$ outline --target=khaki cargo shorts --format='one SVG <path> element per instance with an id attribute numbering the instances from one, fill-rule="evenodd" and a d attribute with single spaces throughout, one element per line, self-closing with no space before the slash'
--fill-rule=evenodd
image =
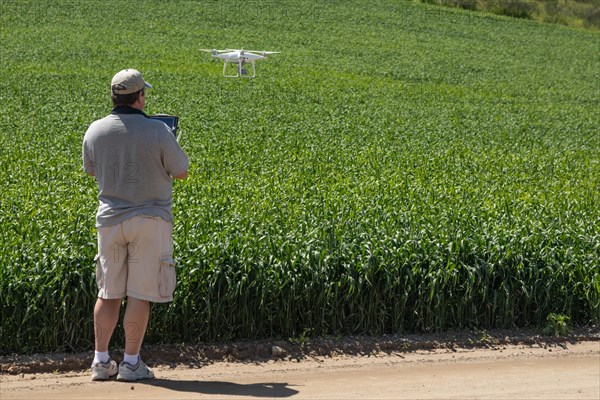
<path id="1" fill-rule="evenodd" d="M 136 216 L 114 226 L 98 228 L 98 254 L 96 258 L 96 279 L 99 290 L 98 297 L 104 299 L 115 299 L 127 296 L 143 300 L 160 303 L 172 301 L 176 282 L 175 264 L 173 259 L 172 224 L 159 217 L 141 216 Z"/>

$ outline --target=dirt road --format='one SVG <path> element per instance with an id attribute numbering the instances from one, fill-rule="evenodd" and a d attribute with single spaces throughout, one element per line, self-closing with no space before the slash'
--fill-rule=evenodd
<path id="1" fill-rule="evenodd" d="M 123 383 L 112 380 L 107 382 L 91 382 L 89 373 L 22 374 L 0 376 L 0 396 L 1 400 L 18 399 L 241 399 L 247 398 L 280 399 L 551 399 L 600 399 L 600 341 L 595 341 L 549 347 L 509 345 L 494 349 L 451 349 L 410 352 L 392 355 L 316 357 L 298 362 L 290 361 L 269 361 L 260 363 L 218 362 L 198 368 L 157 366 L 155 370 L 157 379 L 145 382 Z"/>

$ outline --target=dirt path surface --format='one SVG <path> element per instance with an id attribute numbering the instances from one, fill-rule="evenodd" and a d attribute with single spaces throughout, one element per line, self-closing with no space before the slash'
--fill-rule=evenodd
<path id="1" fill-rule="evenodd" d="M 124 384 L 113 380 L 105 382 L 91 382 L 89 372 L 0 375 L 0 396 L 1 400 L 18 399 L 246 399 L 250 398 L 273 399 L 562 399 L 600 399 L 600 340 L 547 346 L 531 345 L 505 345 L 491 349 L 471 349 L 463 348 L 420 350 L 403 353 L 354 356 L 309 357 L 300 361 L 231 362 L 221 361 L 193 368 L 182 366 L 155 366 L 156 380 Z"/>

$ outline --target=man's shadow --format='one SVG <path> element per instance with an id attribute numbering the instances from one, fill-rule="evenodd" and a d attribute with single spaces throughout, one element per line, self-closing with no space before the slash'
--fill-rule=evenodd
<path id="1" fill-rule="evenodd" d="M 136 382 L 180 392 L 187 392 L 211 395 L 247 396 L 258 397 L 284 398 L 296 395 L 298 391 L 289 387 L 287 383 L 268 383 L 240 384 L 229 382 L 211 381 L 152 379 L 154 380 L 140 381 Z"/>

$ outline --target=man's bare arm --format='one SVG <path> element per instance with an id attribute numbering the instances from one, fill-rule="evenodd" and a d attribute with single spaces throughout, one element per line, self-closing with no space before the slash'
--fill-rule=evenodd
<path id="1" fill-rule="evenodd" d="M 179 179 L 186 179 L 188 176 L 188 171 L 185 171 L 185 172 L 179 175 L 174 177 L 174 178 Z"/>

